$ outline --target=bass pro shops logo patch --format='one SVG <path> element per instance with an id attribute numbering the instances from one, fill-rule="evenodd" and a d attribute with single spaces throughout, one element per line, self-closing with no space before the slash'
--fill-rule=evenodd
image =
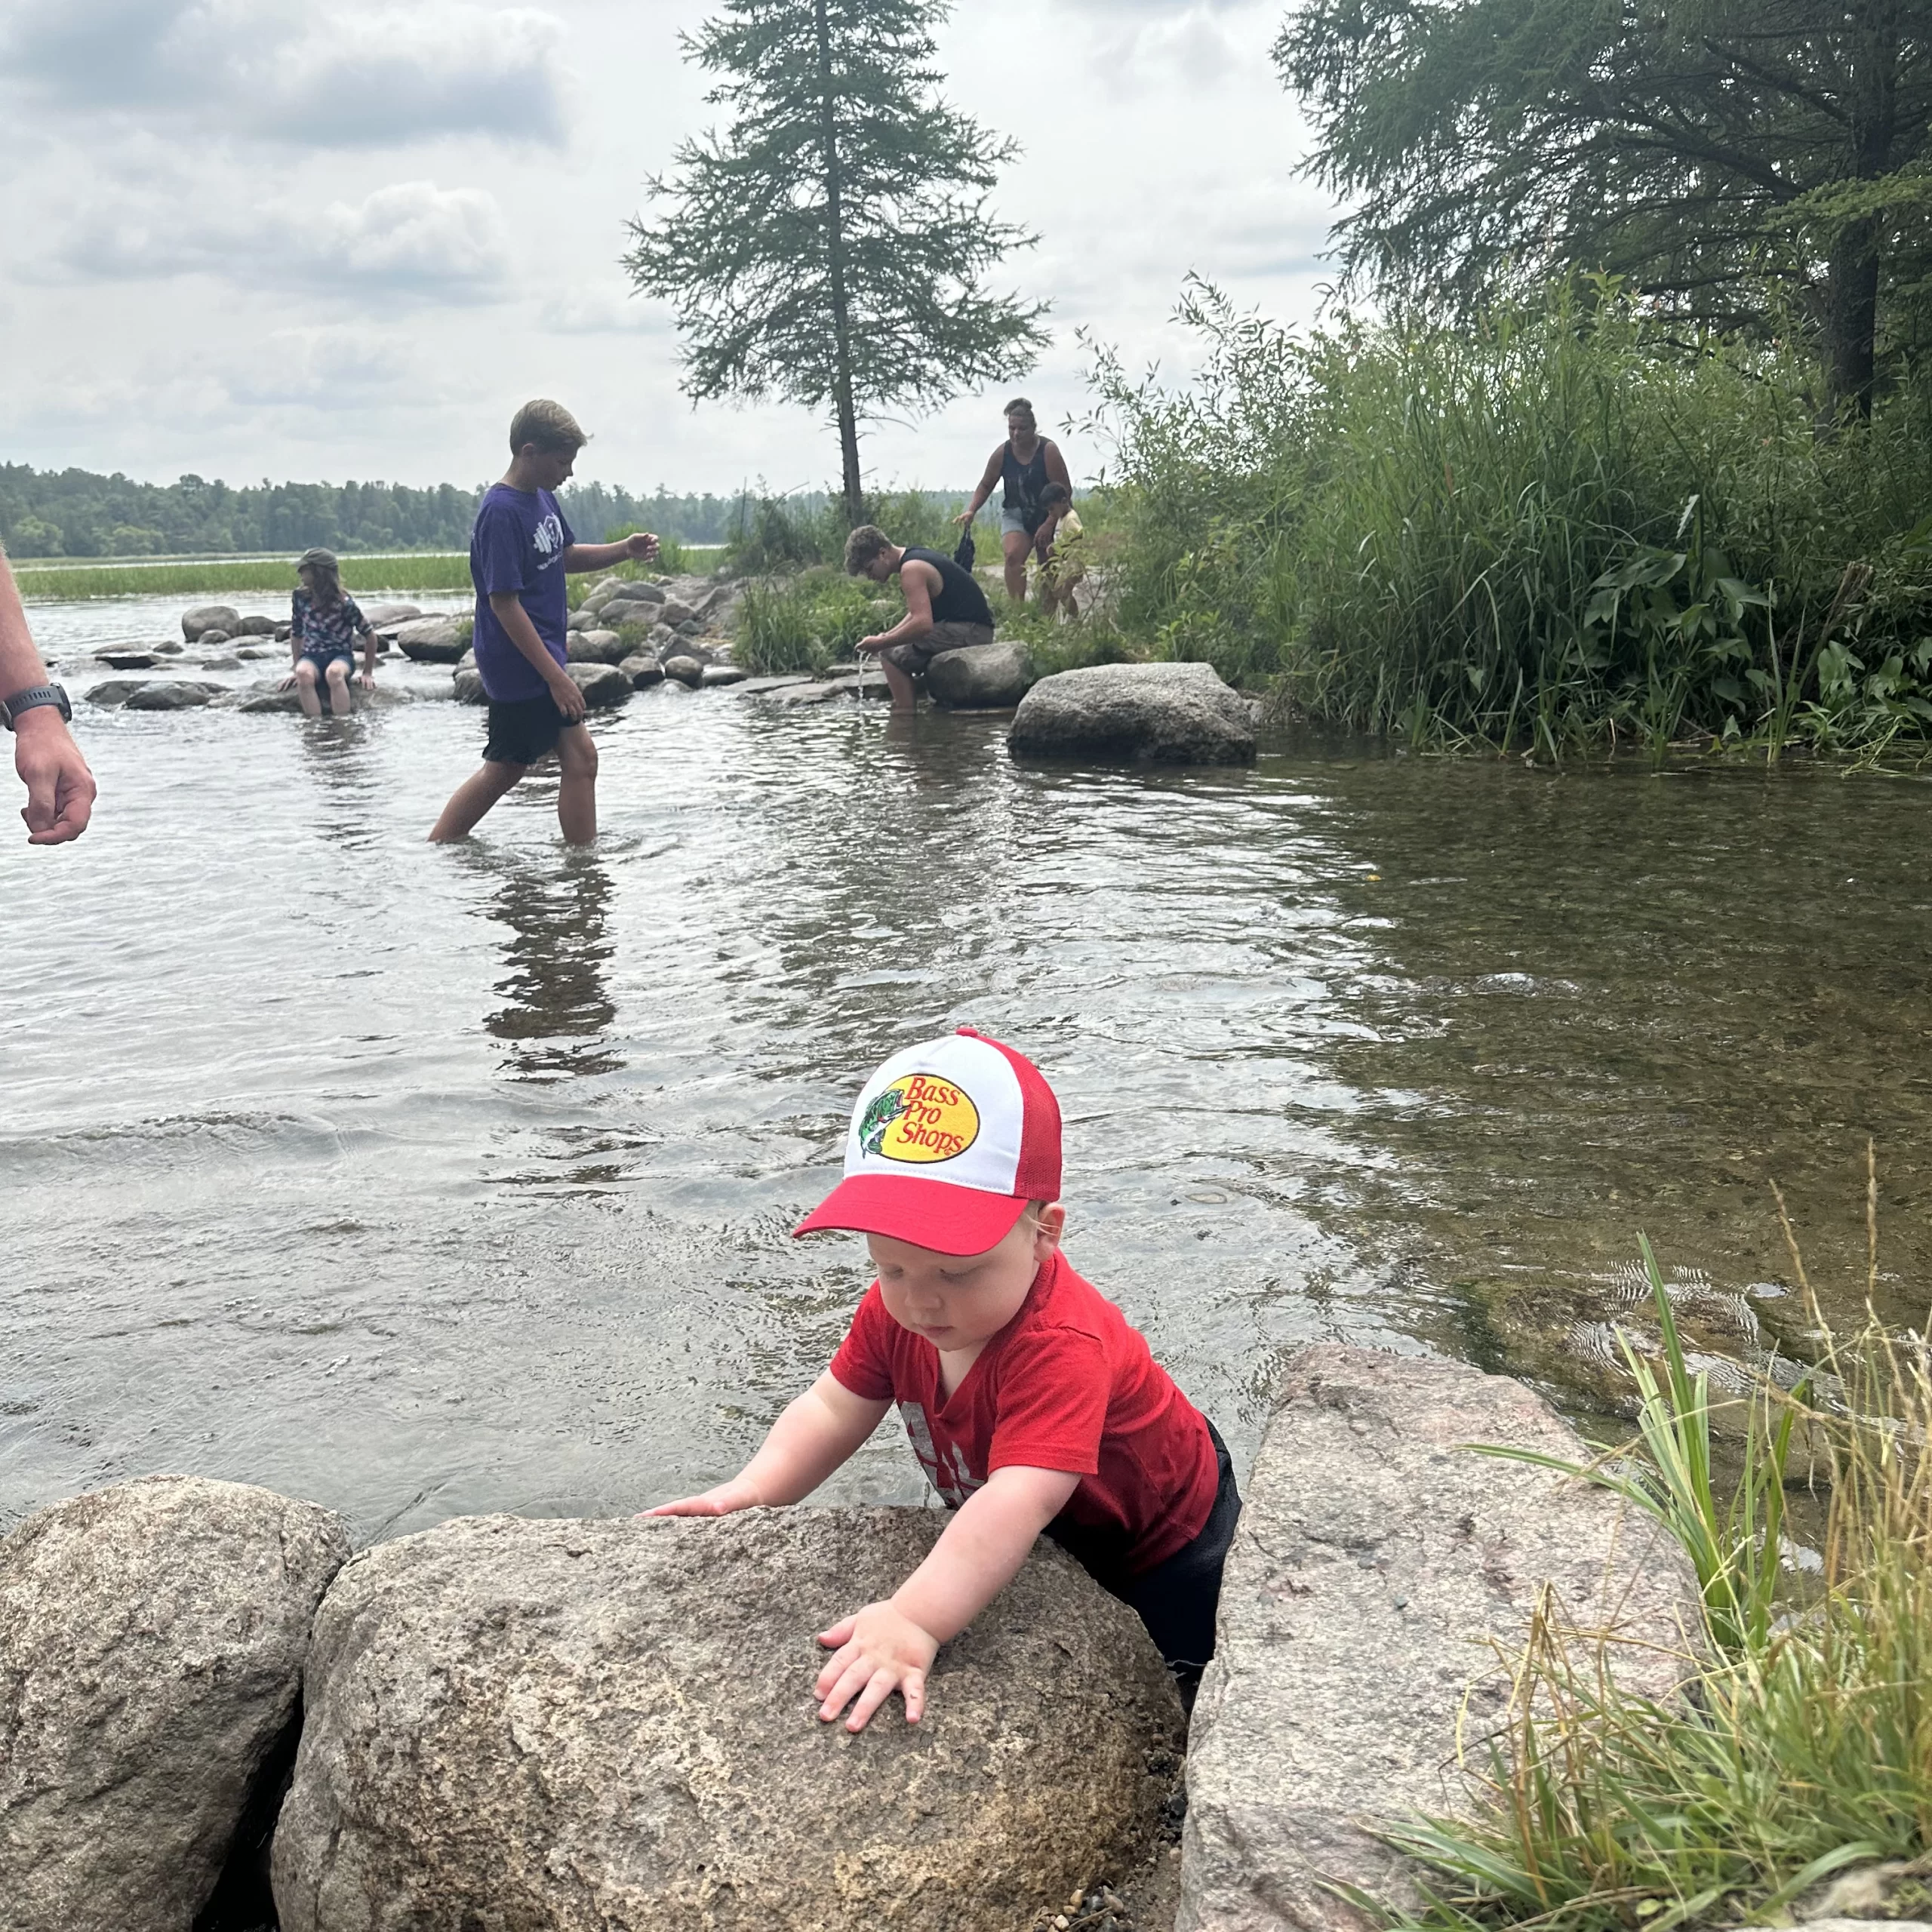
<path id="1" fill-rule="evenodd" d="M 902 1163 L 928 1164 L 952 1159 L 972 1146 L 980 1131 L 980 1114 L 973 1100 L 957 1085 L 923 1074 L 901 1077 L 880 1091 L 867 1106 L 860 1128 L 861 1152 Z"/>

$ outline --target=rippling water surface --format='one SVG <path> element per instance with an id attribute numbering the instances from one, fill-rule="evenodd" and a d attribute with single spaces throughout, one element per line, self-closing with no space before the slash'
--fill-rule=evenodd
<path id="1" fill-rule="evenodd" d="M 528 781 L 464 848 L 430 848 L 426 829 L 480 746 L 480 713 L 430 699 L 446 672 L 386 671 L 425 700 L 346 721 L 82 710 L 102 795 L 94 829 L 57 853 L 0 844 L 1 1523 L 78 1487 L 167 1468 L 257 1481 L 344 1509 L 363 1540 L 472 1511 L 617 1512 L 727 1473 L 829 1354 L 866 1275 L 855 1239 L 787 1235 L 835 1176 L 847 1108 L 864 1073 L 894 1045 L 967 1021 L 1023 1046 L 1055 1081 L 1068 1118 L 1069 1247 L 1244 1454 L 1288 1352 L 1319 1337 L 1454 1353 L 1532 1375 L 1578 1414 L 1620 1400 L 1611 1325 L 1632 1306 L 1636 1232 L 1648 1231 L 1713 1364 L 1802 1343 L 1767 1181 L 1777 1178 L 1840 1313 L 1863 1301 L 1865 1137 L 1880 1144 L 1884 1311 L 1924 1318 L 1932 931 L 1923 783 L 1803 771 L 1533 773 L 1510 764 L 1396 761 L 1284 745 L 1250 771 L 1152 774 L 1016 768 L 997 720 L 922 715 L 909 728 L 854 704 L 786 713 L 728 694 L 657 691 L 598 721 L 604 840 L 583 854 L 558 845 L 552 782 Z M 153 608 L 41 606 L 32 615 L 50 655 L 172 624 L 176 600 Z M 884 1430 L 832 1493 L 912 1500 L 912 1460 Z"/>

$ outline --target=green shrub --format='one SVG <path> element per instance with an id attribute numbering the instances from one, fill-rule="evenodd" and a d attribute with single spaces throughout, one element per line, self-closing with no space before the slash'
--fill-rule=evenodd
<path id="1" fill-rule="evenodd" d="M 1118 497 L 1102 514 L 1117 530 L 1120 621 L 1164 656 L 1208 658 L 1235 682 L 1273 676 L 1293 703 L 1315 718 L 1421 740 L 1561 748 L 1641 740 L 1657 747 L 1688 734 L 1870 749 L 1932 723 L 1932 380 L 1886 397 L 1871 421 L 1820 433 L 1814 369 L 1794 351 L 1672 337 L 1607 280 L 1569 283 L 1472 327 L 1344 322 L 1300 340 L 1195 285 L 1181 307 L 1208 352 L 1198 382 L 1183 391 L 1130 380 L 1110 353 L 1097 352 L 1094 377 L 1120 454 Z"/>
<path id="2" fill-rule="evenodd" d="M 748 583 L 738 602 L 734 655 L 735 662 L 760 675 L 820 671 L 830 663 L 851 657 L 857 639 L 889 629 L 904 616 L 903 601 L 889 592 L 823 565 L 787 580 L 764 580 Z"/>
<path id="3" fill-rule="evenodd" d="M 849 529 L 841 498 L 835 497 L 816 505 L 765 496 L 742 500 L 724 557 L 734 575 L 784 575 L 817 565 L 840 568 Z M 964 501 L 952 494 L 908 490 L 866 497 L 864 521 L 881 527 L 896 543 L 952 551 L 961 532 L 952 520 Z"/>

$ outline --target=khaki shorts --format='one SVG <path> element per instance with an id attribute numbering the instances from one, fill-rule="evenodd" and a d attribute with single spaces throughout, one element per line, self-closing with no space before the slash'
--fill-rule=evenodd
<path id="1" fill-rule="evenodd" d="M 912 675 L 922 674 L 931 659 L 942 651 L 992 643 L 995 637 L 992 626 L 954 621 L 936 623 L 927 635 L 896 645 L 878 654 L 881 660 Z"/>

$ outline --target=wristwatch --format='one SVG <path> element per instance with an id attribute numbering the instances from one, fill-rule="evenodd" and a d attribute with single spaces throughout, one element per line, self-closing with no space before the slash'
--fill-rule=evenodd
<path id="1" fill-rule="evenodd" d="M 44 685 L 26 688 L 0 701 L 0 721 L 9 731 L 14 729 L 15 720 L 23 713 L 32 709 L 50 706 L 57 708 L 63 720 L 71 721 L 72 714 L 70 702 L 65 690 L 55 685 Z"/>

